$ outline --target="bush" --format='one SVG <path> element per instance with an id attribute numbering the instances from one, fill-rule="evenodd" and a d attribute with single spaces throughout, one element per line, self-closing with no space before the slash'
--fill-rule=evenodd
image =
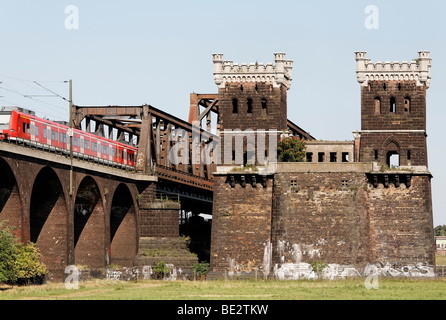
<path id="1" fill-rule="evenodd" d="M 17 283 L 27 285 L 30 283 L 43 283 L 44 278 L 47 272 L 46 267 L 39 261 L 40 254 L 34 243 L 30 242 L 26 245 L 20 243 L 17 245 L 18 253 L 15 263 L 15 270 L 17 278 Z"/>
<path id="2" fill-rule="evenodd" d="M 196 273 L 199 277 L 200 278 L 205 278 L 209 272 L 210 268 L 210 267 L 209 263 L 203 262 L 195 264 L 194 264 L 192 268 L 192 272 Z"/>
<path id="3" fill-rule="evenodd" d="M 0 229 L 0 283 L 14 283 L 17 279 L 15 271 L 15 262 L 18 252 L 15 240 L 13 236 L 10 232 L 10 228 Z M 0 222 L 0 227 L 2 226 L 2 222 Z"/>
<path id="4" fill-rule="evenodd" d="M 10 232 L 11 228 L 5 228 L 0 230 L 0 283 L 17 284 L 42 283 L 47 271 L 44 265 L 39 260 L 40 255 L 34 243 L 29 242 L 26 246 L 16 240 Z M 0 221 L 0 228 L 2 224 Z"/>
<path id="5" fill-rule="evenodd" d="M 281 162 L 304 162 L 306 155 L 306 145 L 304 141 L 296 137 L 289 137 L 281 140 L 278 144 L 278 160 Z"/>
<path id="6" fill-rule="evenodd" d="M 153 277 L 156 279 L 164 279 L 162 278 L 166 275 L 164 274 L 170 273 L 170 268 L 167 267 L 165 262 L 164 261 L 160 261 L 159 263 L 152 268 L 153 273 Z"/>

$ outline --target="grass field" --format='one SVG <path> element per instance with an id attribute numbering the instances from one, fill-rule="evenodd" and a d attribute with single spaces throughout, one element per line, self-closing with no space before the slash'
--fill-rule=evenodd
<path id="1" fill-rule="evenodd" d="M 412 279 L 380 278 L 376 289 L 366 289 L 365 279 L 352 279 L 332 281 L 328 280 L 322 280 L 312 281 L 308 280 L 290 281 L 243 281 L 239 280 L 231 281 L 218 280 L 210 281 L 163 281 L 147 280 L 135 282 L 129 282 L 109 280 L 96 280 L 81 282 L 78 289 L 66 289 L 64 283 L 49 283 L 38 286 L 13 287 L 4 285 L 0 287 L 0 300 L 159 300 L 446 300 L 446 273 L 444 278 L 430 279 Z M 437 256 L 437 265 L 446 266 L 446 256 Z"/>
<path id="2" fill-rule="evenodd" d="M 366 289 L 364 279 L 354 279 L 338 281 L 325 280 L 321 281 L 223 281 L 163 281 L 147 280 L 136 282 L 122 282 L 107 280 L 100 280 L 81 282 L 79 288 L 70 290 L 66 289 L 63 283 L 50 283 L 40 286 L 16 287 L 0 286 L 0 300 L 7 300 L 35 299 L 52 300 L 169 300 L 329 300 L 333 299 L 341 300 L 446 300 L 446 281 L 440 280 L 388 279 L 379 278 L 378 289 Z"/>

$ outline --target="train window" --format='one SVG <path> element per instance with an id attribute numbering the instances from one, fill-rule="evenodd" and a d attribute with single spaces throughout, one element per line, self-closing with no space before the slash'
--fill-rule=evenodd
<path id="1" fill-rule="evenodd" d="M 35 134 L 38 138 L 39 134 L 39 127 L 37 126 L 35 126 Z"/>

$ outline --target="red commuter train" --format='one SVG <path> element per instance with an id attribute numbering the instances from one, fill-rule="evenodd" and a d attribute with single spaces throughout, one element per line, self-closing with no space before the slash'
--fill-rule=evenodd
<path id="1" fill-rule="evenodd" d="M 49 147 L 66 153 L 70 152 L 70 140 L 68 134 L 70 129 L 68 126 L 51 121 L 39 118 L 33 115 L 15 110 L 0 110 L 0 140 L 22 140 L 26 143 L 32 143 L 38 147 L 45 148 Z M 118 163 L 125 167 L 135 167 L 135 160 L 137 153 L 137 148 L 126 144 L 100 137 L 94 134 L 75 129 L 73 129 L 73 153 L 77 158 L 95 159 L 103 163 Z"/>

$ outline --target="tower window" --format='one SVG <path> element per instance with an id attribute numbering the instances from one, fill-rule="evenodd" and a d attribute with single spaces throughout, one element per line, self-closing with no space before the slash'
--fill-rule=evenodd
<path id="1" fill-rule="evenodd" d="M 378 97 L 376 97 L 375 100 L 374 113 L 376 114 L 380 114 L 381 112 L 381 99 Z"/>
<path id="2" fill-rule="evenodd" d="M 347 152 L 343 152 L 342 155 L 342 162 L 349 162 L 349 153 Z"/>
<path id="3" fill-rule="evenodd" d="M 390 100 L 390 107 L 389 111 L 392 113 L 395 113 L 396 111 L 396 101 L 395 97 L 391 97 Z"/>
<path id="4" fill-rule="evenodd" d="M 234 114 L 238 113 L 238 100 L 234 98 L 232 101 L 232 113 Z"/>
<path id="5" fill-rule="evenodd" d="M 404 109 L 406 113 L 407 111 L 407 113 L 411 111 L 411 101 L 410 97 L 405 97 L 404 102 Z"/>
<path id="6" fill-rule="evenodd" d="M 253 100 L 249 98 L 247 101 L 247 111 L 248 113 L 252 113 L 252 108 Z"/>
<path id="7" fill-rule="evenodd" d="M 325 153 L 323 152 L 319 152 L 318 155 L 318 162 L 325 162 Z"/>
<path id="8" fill-rule="evenodd" d="M 330 155 L 330 162 L 337 162 L 337 153 L 335 152 L 331 152 Z"/>
<path id="9" fill-rule="evenodd" d="M 407 150 L 407 160 L 411 160 L 411 151 L 409 150 Z"/>
<path id="10" fill-rule="evenodd" d="M 374 150 L 374 156 L 375 160 L 378 160 L 378 150 Z"/>
<path id="11" fill-rule="evenodd" d="M 386 91 L 387 87 L 385 82 L 383 85 L 383 90 Z"/>
<path id="12" fill-rule="evenodd" d="M 387 163 L 388 167 L 392 169 L 396 169 L 399 167 L 400 163 L 400 158 L 398 152 L 394 151 L 389 151 L 387 157 Z"/>
<path id="13" fill-rule="evenodd" d="M 244 88 L 242 84 L 240 87 L 240 91 L 243 92 L 244 90 Z"/>
<path id="14" fill-rule="evenodd" d="M 261 101 L 262 110 L 267 111 L 267 100 L 264 98 L 262 98 Z"/>

